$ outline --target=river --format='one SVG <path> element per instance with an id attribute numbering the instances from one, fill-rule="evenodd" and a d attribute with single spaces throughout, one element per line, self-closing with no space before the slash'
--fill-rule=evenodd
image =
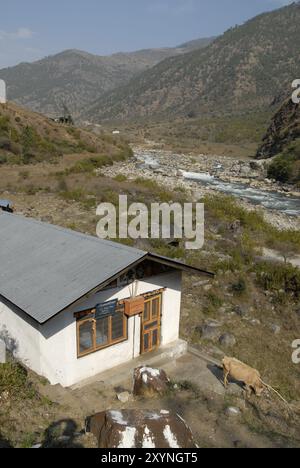
<path id="1" fill-rule="evenodd" d="M 224 181 L 221 177 L 214 176 L 208 173 L 192 172 L 181 170 L 179 172 L 183 178 L 197 183 L 201 186 L 204 186 L 219 192 L 234 196 L 234 197 L 246 200 L 252 204 L 258 206 L 262 206 L 270 210 L 274 210 L 290 216 L 296 217 L 300 216 L 300 197 L 292 196 L 279 192 L 273 191 L 269 191 L 251 187 L 250 185 L 237 182 L 230 182 Z M 136 154 L 136 158 L 145 165 L 146 168 L 151 168 L 154 170 L 158 168 L 163 167 L 167 170 L 158 158 L 155 157 L 155 153 L 153 151 L 148 153 L 144 152 Z"/>

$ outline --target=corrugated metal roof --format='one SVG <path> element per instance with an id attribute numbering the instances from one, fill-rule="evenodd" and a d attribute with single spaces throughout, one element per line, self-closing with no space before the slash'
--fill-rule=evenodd
<path id="1" fill-rule="evenodd" d="M 115 243 L 43 223 L 24 217 L 0 212 L 0 295 L 24 311 L 39 323 L 43 323 L 74 302 L 121 271 L 144 257 L 146 253 L 142 251 Z"/>
<path id="2" fill-rule="evenodd" d="M 10 214 L 0 211 L 0 295 L 25 312 L 40 324 L 44 323 L 87 294 L 103 286 L 123 271 L 145 259 L 165 264 L 178 269 L 213 277 L 213 274 L 158 255 L 149 253 L 113 242 L 86 235 L 76 232 L 21 216 Z"/>

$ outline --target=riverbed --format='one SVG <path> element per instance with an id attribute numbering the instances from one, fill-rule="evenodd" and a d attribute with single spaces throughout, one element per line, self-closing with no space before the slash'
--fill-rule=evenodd
<path id="1" fill-rule="evenodd" d="M 256 206 L 262 206 L 267 209 L 281 212 L 290 216 L 300 216 L 300 196 L 293 196 L 287 193 L 284 193 L 273 190 L 268 191 L 253 187 L 248 183 L 237 182 L 222 180 L 222 171 L 223 165 L 219 158 L 217 161 L 212 161 L 211 167 L 213 168 L 211 172 L 193 172 L 182 169 L 182 156 L 176 155 L 180 162 L 180 167 L 178 171 L 177 176 L 196 183 L 200 186 L 238 198 L 243 199 Z M 174 160 L 172 168 L 160 161 L 162 152 L 152 152 L 136 151 L 136 159 L 142 163 L 145 169 L 156 171 L 159 169 L 174 170 Z"/>
<path id="2" fill-rule="evenodd" d="M 153 180 L 167 189 L 171 190 L 180 187 L 189 190 L 193 195 L 193 200 L 198 200 L 203 196 L 210 193 L 221 193 L 232 196 L 240 200 L 243 206 L 253 209 L 261 206 L 266 216 L 267 220 L 279 228 L 286 229 L 298 229 L 300 225 L 300 192 L 299 194 L 263 178 L 260 167 L 253 168 L 251 162 L 239 161 L 230 157 L 201 155 L 197 157 L 189 155 L 175 154 L 171 152 L 138 147 L 134 149 L 134 158 L 126 162 L 117 163 L 112 167 L 101 169 L 102 174 L 113 177 L 119 174 L 125 175 L 130 181 L 140 177 Z"/>

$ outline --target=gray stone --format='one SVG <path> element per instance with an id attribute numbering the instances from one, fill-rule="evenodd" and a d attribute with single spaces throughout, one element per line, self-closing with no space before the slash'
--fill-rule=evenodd
<path id="1" fill-rule="evenodd" d="M 4 341 L 2 340 L 0 340 L 0 364 L 5 364 L 6 362 L 6 346 Z"/>
<path id="2" fill-rule="evenodd" d="M 207 325 L 211 327 L 219 328 L 222 327 L 223 323 L 220 321 L 214 319 L 210 319 L 205 321 L 205 325 Z"/>
<path id="3" fill-rule="evenodd" d="M 256 319 L 252 319 L 250 322 L 251 324 L 255 326 L 256 325 L 261 325 L 261 324 L 260 320 Z"/>
<path id="4" fill-rule="evenodd" d="M 236 345 L 236 340 L 234 336 L 228 333 L 226 333 L 220 337 L 219 342 L 221 346 L 228 347 L 232 347 Z"/>
<path id="5" fill-rule="evenodd" d="M 241 221 L 239 220 L 234 221 L 230 226 L 230 230 L 234 233 L 237 234 L 241 232 Z"/>
<path id="6" fill-rule="evenodd" d="M 246 307 L 242 306 L 237 306 L 234 308 L 234 312 L 239 316 L 242 317 L 246 317 L 248 314 L 248 309 Z"/>
<path id="7" fill-rule="evenodd" d="M 210 283 L 210 280 L 200 280 L 202 281 L 198 281 L 192 284 L 193 289 L 195 287 L 202 287 Z"/>
<path id="8" fill-rule="evenodd" d="M 218 339 L 221 333 L 220 328 L 222 324 L 216 321 L 211 320 L 207 322 L 202 326 L 198 329 L 201 333 L 202 339 L 213 340 L 214 340 Z"/>
<path id="9" fill-rule="evenodd" d="M 271 324 L 270 326 L 270 330 L 276 335 L 277 335 L 281 332 L 281 328 L 280 326 L 275 324 Z"/>
<path id="10" fill-rule="evenodd" d="M 122 392 L 118 394 L 117 395 L 117 399 L 122 403 L 127 403 L 130 399 L 130 395 L 131 397 L 130 393 L 125 391 L 126 392 Z"/>
<path id="11" fill-rule="evenodd" d="M 230 383 L 226 391 L 226 395 L 231 396 L 238 397 L 242 397 L 244 393 L 244 391 L 242 387 L 236 384 L 232 383 Z"/>
<path id="12" fill-rule="evenodd" d="M 251 170 L 250 166 L 246 165 L 242 166 L 240 171 L 242 175 L 247 176 L 249 176 L 251 174 Z"/>
<path id="13" fill-rule="evenodd" d="M 240 416 L 241 412 L 239 408 L 235 407 L 228 407 L 226 410 L 226 414 L 229 416 L 233 416 L 235 417 Z"/>

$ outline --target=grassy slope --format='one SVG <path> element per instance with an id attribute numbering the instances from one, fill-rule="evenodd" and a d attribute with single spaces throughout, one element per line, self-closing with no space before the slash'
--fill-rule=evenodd
<path id="1" fill-rule="evenodd" d="M 300 396 L 298 384 L 300 375 L 298 367 L 291 363 L 291 342 L 300 336 L 299 302 L 300 288 L 300 271 L 287 265 L 263 262 L 259 257 L 262 246 L 277 248 L 290 244 L 290 252 L 300 253 L 300 240 L 298 232 L 279 232 L 264 222 L 263 217 L 256 213 L 250 213 L 241 208 L 236 201 L 221 196 L 206 198 L 206 239 L 204 251 L 185 252 L 182 248 L 169 247 L 162 242 L 145 242 L 142 246 L 172 257 L 180 258 L 192 264 L 216 272 L 216 278 L 208 290 L 197 284 L 200 278 L 185 276 L 181 336 L 193 344 L 212 354 L 216 345 L 227 354 L 233 355 L 260 369 L 265 380 L 280 390 L 287 399 L 300 402 Z M 128 194 L 129 200 L 148 203 L 158 200 L 184 201 L 190 197 L 180 189 L 171 193 L 152 182 L 139 179 L 132 183 L 123 178 L 110 179 L 95 175 L 91 172 L 68 173 L 58 176 L 49 174 L 47 165 L 42 168 L 37 165 L 29 167 L 27 178 L 17 177 L 18 187 L 10 180 L 16 192 L 12 197 L 19 211 L 31 216 L 84 232 L 95 233 L 97 219 L 95 215 L 96 204 L 101 201 L 117 202 L 118 193 Z M 223 322 L 222 332 L 234 333 L 238 343 L 231 348 L 224 348 L 216 342 L 204 342 L 197 330 L 204 321 L 213 318 Z M 32 422 L 33 414 L 40 406 L 39 400 L 26 400 L 26 418 L 31 421 L 22 432 L 16 431 L 13 444 L 24 445 L 30 443 L 30 434 L 34 426 Z M 255 430 L 271 432 L 276 440 L 276 434 L 287 435 L 268 418 L 262 421 L 255 416 Z M 12 421 L 6 408 L 6 418 L 0 410 L 3 436 L 7 437 L 14 432 L 13 427 L 17 424 L 16 412 L 11 413 L 16 419 Z M 234 312 L 237 306 L 247 309 L 247 316 L 243 318 Z M 281 327 L 280 334 L 276 335 L 270 330 L 273 323 Z M 242 227 L 234 232 L 231 225 L 239 219 Z M 23 189 L 29 183 L 34 194 Z M 2 169 L 0 167 L 0 179 L 3 185 Z M 46 191 L 40 184 L 50 185 Z M 253 408 L 261 404 L 252 401 Z M 45 410 L 49 402 L 42 402 Z M 65 190 L 61 190 L 62 178 Z M 278 403 L 273 407 L 278 411 Z M 38 179 L 34 170 L 38 170 Z M 46 420 L 40 426 L 46 426 Z M 252 420 L 246 424 L 254 424 Z"/>
<path id="2" fill-rule="evenodd" d="M 90 132 L 72 127 L 59 125 L 39 114 L 34 113 L 18 107 L 11 103 L 4 105 L 0 105 L 0 164 L 22 165 L 46 162 L 57 163 L 64 155 L 72 153 L 81 154 L 89 154 L 95 157 L 104 156 L 113 160 L 130 155 L 130 151 L 126 143 L 116 138 L 115 139 L 108 135 L 102 135 L 98 136 Z"/>

